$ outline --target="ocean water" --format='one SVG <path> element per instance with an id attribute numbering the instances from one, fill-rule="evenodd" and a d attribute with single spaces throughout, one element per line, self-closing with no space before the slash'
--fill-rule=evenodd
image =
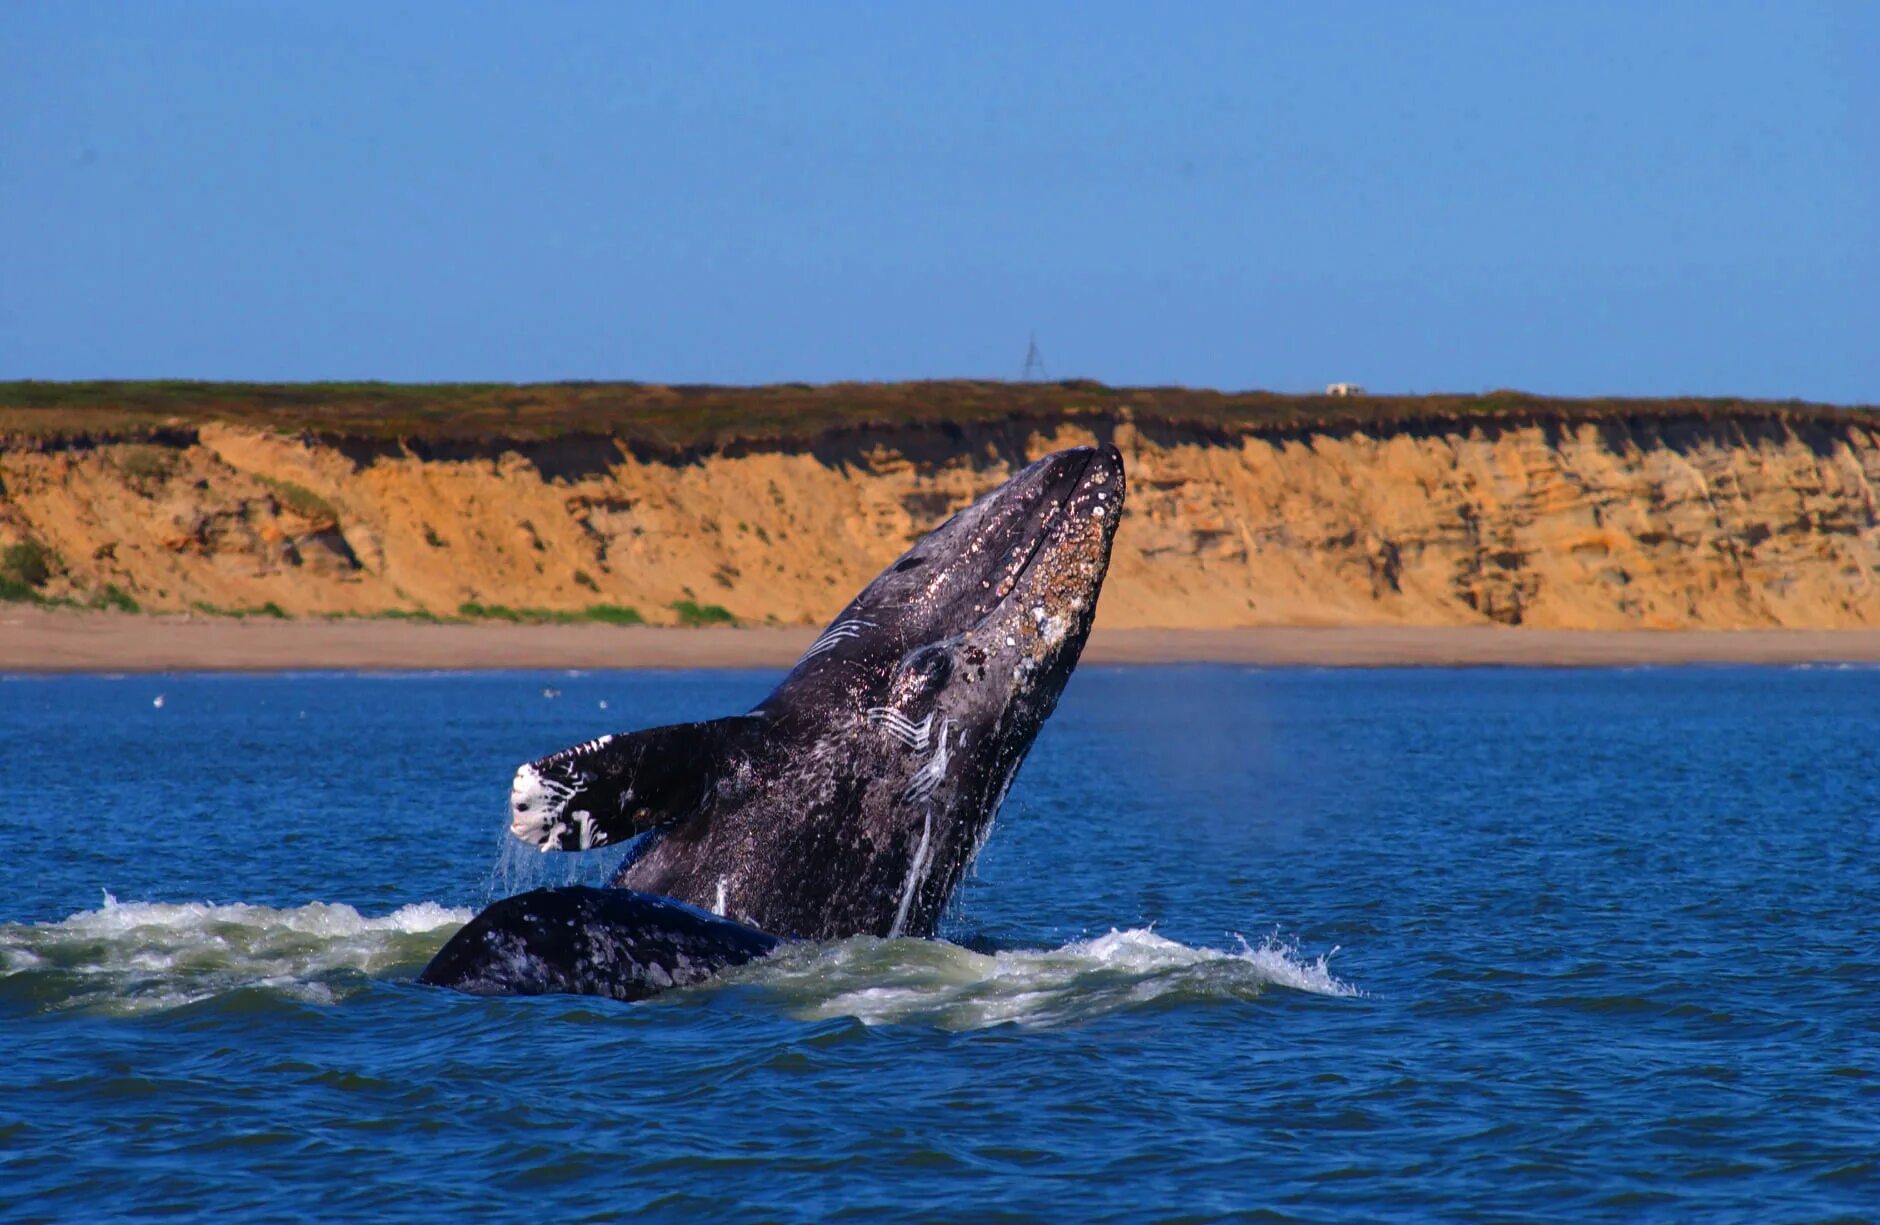
<path id="1" fill-rule="evenodd" d="M 473 908 L 508 889 L 606 874 L 606 858 L 509 854 L 500 831 L 513 764 L 599 732 L 741 710 L 776 680 L 762 673 L 18 677 L 0 681 L 0 1221 L 72 1221 L 174 1215 L 252 1220 L 665 1219 L 1818 1220 L 1880 1214 L 1880 671 L 1821 669 L 1340 671 L 1186 667 L 1080 670 L 1038 744 L 944 930 L 953 943 L 861 940 L 796 949 L 707 985 L 631 1006 L 589 998 L 479 999 L 416 986 L 412 976 Z"/>

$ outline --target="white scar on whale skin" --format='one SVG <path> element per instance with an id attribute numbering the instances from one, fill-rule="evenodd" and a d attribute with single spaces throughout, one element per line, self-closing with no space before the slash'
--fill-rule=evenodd
<path id="1" fill-rule="evenodd" d="M 890 939 L 899 937 L 904 931 L 909 911 L 930 867 L 933 808 L 928 803 L 923 814 L 923 829 L 902 888 L 895 919 L 888 934 Z M 913 778 L 902 794 L 903 801 L 927 802 L 944 779 L 950 759 L 948 740 L 952 720 L 943 717 L 937 736 L 937 746 L 933 755 Z M 913 725 L 896 712 L 877 707 L 882 713 L 881 722 L 893 731 L 894 724 L 886 717 L 892 715 L 906 727 L 918 731 L 919 747 L 925 748 L 933 717 L 931 712 L 919 725 Z M 896 734 L 914 747 L 912 736 L 902 737 Z M 871 711 L 871 722 L 876 713 Z"/>
<path id="2" fill-rule="evenodd" d="M 900 712 L 888 707 L 875 707 L 867 710 L 865 714 L 869 724 L 883 727 L 891 736 L 911 749 L 923 752 L 927 747 L 933 716 L 931 712 L 919 723 L 915 724 Z"/>
<path id="3" fill-rule="evenodd" d="M 510 797 L 512 816 L 510 829 L 513 836 L 547 853 L 571 830 L 577 831 L 579 848 L 585 850 L 604 842 L 595 828 L 592 814 L 585 811 L 572 814 L 573 824 L 560 818 L 564 807 L 579 789 L 565 781 L 546 777 L 532 764 L 525 764 L 517 770 L 513 780 Z M 613 735 L 604 735 L 555 754 L 551 761 L 564 760 L 571 756 L 599 751 L 613 741 Z"/>
<path id="4" fill-rule="evenodd" d="M 902 891 L 897 910 L 897 914 L 888 934 L 890 939 L 899 937 L 904 929 L 910 906 L 918 887 L 922 880 L 929 856 L 932 821 L 932 812 L 930 807 L 924 815 L 922 835 L 909 869 Z"/>
<path id="5" fill-rule="evenodd" d="M 806 651 L 799 662 L 804 662 L 839 646 L 842 641 L 860 636 L 864 629 L 875 627 L 876 623 L 858 618 L 837 621 Z"/>
<path id="6" fill-rule="evenodd" d="M 573 812 L 572 816 L 578 827 L 578 849 L 583 850 L 591 849 L 596 843 L 592 814 L 584 809 Z"/>
<path id="7" fill-rule="evenodd" d="M 531 765 L 524 765 L 518 769 L 512 784 L 511 797 L 512 816 L 510 832 L 520 840 L 537 846 L 545 852 L 549 850 L 565 826 L 555 818 L 561 808 L 574 795 L 574 790 L 563 783 L 545 778 Z"/>
<path id="8" fill-rule="evenodd" d="M 912 779 L 903 794 L 905 800 L 924 800 L 929 799 L 944 780 L 950 756 L 947 738 L 951 723 L 950 719 L 943 718 L 938 735 L 938 746 L 933 756 Z M 931 722 L 931 713 L 926 722 Z"/>

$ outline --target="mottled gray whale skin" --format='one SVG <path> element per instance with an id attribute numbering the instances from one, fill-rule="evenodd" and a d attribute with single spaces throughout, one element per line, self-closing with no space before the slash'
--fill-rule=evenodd
<path id="1" fill-rule="evenodd" d="M 453 938 L 421 979 L 474 991 L 580 990 L 629 998 L 648 993 L 638 981 L 596 991 L 597 974 L 555 962 L 580 955 L 558 940 L 532 942 L 516 929 L 525 910 L 536 931 L 586 923 L 592 945 L 632 965 L 649 964 L 652 990 L 670 971 L 640 945 L 671 940 L 671 915 L 651 903 L 668 898 L 686 905 L 687 974 L 711 962 L 712 920 L 748 929 L 757 941 L 725 935 L 721 965 L 760 955 L 763 940 L 932 935 L 949 899 L 983 843 L 1012 780 L 1077 663 L 1089 631 L 1125 498 L 1124 466 L 1114 446 L 1059 451 L 1027 467 L 922 538 L 845 607 L 768 698 L 742 716 L 601 737 L 520 767 L 511 790 L 512 832 L 542 850 L 581 850 L 640 838 L 610 887 L 652 898 L 647 905 L 581 896 L 545 900 L 546 890 L 497 904 Z"/>
<path id="2" fill-rule="evenodd" d="M 633 1001 L 666 989 L 698 983 L 727 967 L 767 955 L 779 942 L 773 937 L 673 900 L 628 890 L 572 886 L 528 891 L 492 904 L 449 941 L 420 976 L 423 982 L 478 994 L 589 994 Z"/>

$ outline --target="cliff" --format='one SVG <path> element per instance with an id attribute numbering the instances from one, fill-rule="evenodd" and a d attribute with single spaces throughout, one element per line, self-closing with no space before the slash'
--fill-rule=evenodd
<path id="1" fill-rule="evenodd" d="M 251 397 L 231 409 L 225 389 L 167 392 L 154 404 L 106 385 L 13 385 L 0 398 L 0 584 L 16 598 L 135 604 L 145 609 L 455 617 L 522 610 L 667 622 L 711 616 L 718 605 L 743 622 L 820 622 L 922 531 L 1038 453 L 1102 438 L 1125 451 L 1132 489 L 1099 619 L 1109 626 L 1219 627 L 1264 624 L 1517 624 L 1552 627 L 1844 627 L 1880 624 L 1879 416 L 1871 411 L 1760 404 L 1554 402 L 1519 396 L 1338 403 L 1055 384 L 1041 390 L 957 383 L 886 389 L 872 407 L 844 403 L 857 389 L 778 389 L 796 413 L 763 406 L 743 417 L 679 388 L 649 416 L 599 402 L 542 406 L 527 389 L 457 389 L 465 412 L 451 415 L 451 389 L 436 389 L 402 417 L 293 390 L 280 405 Z M 768 392 L 710 388 L 730 402 Z"/>

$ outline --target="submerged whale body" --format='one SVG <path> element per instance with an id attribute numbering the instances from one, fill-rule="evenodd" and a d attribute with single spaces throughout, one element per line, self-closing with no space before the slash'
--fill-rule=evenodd
<path id="1" fill-rule="evenodd" d="M 1013 778 L 1075 666 L 1089 631 L 1126 493 L 1121 455 L 1112 446 L 1061 451 L 1032 464 L 925 536 L 867 586 L 813 643 L 776 690 L 745 715 L 600 737 L 520 767 L 511 788 L 511 832 L 545 851 L 587 849 L 641 838 L 606 889 L 538 889 L 492 905 L 452 938 L 419 980 L 479 993 L 579 992 L 634 999 L 763 955 L 779 941 L 932 935 L 947 903 L 986 837 Z"/>

